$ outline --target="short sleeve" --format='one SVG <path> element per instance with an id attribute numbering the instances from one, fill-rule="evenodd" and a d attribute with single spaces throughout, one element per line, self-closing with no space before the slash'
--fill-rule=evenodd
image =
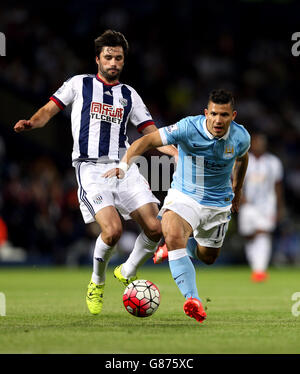
<path id="1" fill-rule="evenodd" d="M 61 109 L 63 109 L 72 102 L 73 102 L 75 95 L 75 91 L 73 87 L 73 83 L 74 77 L 73 77 L 63 83 L 63 84 L 50 98 L 50 100 L 54 101 L 58 106 Z"/>
<path id="2" fill-rule="evenodd" d="M 132 109 L 129 117 L 132 124 L 136 127 L 139 132 L 142 132 L 143 129 L 150 125 L 154 125 L 154 122 L 150 113 L 140 96 L 138 95 L 136 91 L 132 89 Z"/>
<path id="3" fill-rule="evenodd" d="M 244 127 L 243 135 L 241 136 L 241 140 L 239 146 L 238 158 L 239 157 L 241 157 L 245 155 L 248 151 L 250 147 L 251 138 L 250 135 L 246 129 Z"/>
<path id="4" fill-rule="evenodd" d="M 178 144 L 181 141 L 186 137 L 187 123 L 187 118 L 184 118 L 178 122 L 169 126 L 163 127 L 159 129 L 160 134 L 162 141 L 164 145 L 174 144 Z"/>

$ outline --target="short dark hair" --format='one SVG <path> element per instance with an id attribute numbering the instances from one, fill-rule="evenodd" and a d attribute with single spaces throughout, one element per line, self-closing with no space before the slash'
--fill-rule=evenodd
<path id="1" fill-rule="evenodd" d="M 224 89 L 215 89 L 210 92 L 208 102 L 212 102 L 216 104 L 225 104 L 230 103 L 232 107 L 233 110 L 234 106 L 234 98 L 232 92 Z"/>
<path id="2" fill-rule="evenodd" d="M 124 52 L 124 56 L 128 55 L 129 46 L 127 41 L 123 34 L 114 30 L 108 29 L 98 37 L 94 40 L 95 46 L 95 55 L 99 57 L 100 54 L 104 46 L 108 46 L 113 47 L 120 46 L 122 47 Z"/>

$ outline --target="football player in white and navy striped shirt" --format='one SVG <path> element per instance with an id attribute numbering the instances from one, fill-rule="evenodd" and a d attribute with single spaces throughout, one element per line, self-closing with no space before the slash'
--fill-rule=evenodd
<path id="1" fill-rule="evenodd" d="M 80 161 L 88 159 L 96 160 L 100 158 L 107 159 L 115 161 L 120 159 L 120 150 L 123 151 L 129 146 L 127 139 L 127 126 L 129 121 L 141 132 L 149 126 L 154 125 L 152 118 L 141 98 L 133 88 L 116 80 L 111 83 L 105 82 L 99 73 L 95 75 L 86 74 L 74 76 L 65 82 L 50 98 L 60 109 L 64 109 L 67 105 L 72 104 L 72 112 L 71 116 L 72 124 L 72 130 L 74 141 L 72 159 Z M 106 58 L 110 58 L 113 48 L 104 47 L 107 52 Z M 119 70 L 110 70 L 113 72 Z"/>
<path id="2" fill-rule="evenodd" d="M 127 261 L 115 269 L 114 276 L 125 285 L 135 279 L 137 269 L 154 253 L 162 234 L 160 222 L 157 218 L 159 202 L 152 193 L 147 182 L 139 172 L 137 167 L 134 163 L 123 180 L 111 181 L 102 177 L 104 173 L 119 162 L 128 147 L 127 130 L 129 123 L 144 135 L 157 130 L 153 120 L 141 98 L 133 88 L 119 81 L 128 49 L 128 44 L 123 34 L 112 30 L 108 30 L 95 40 L 95 52 L 98 71 L 96 75 L 90 74 L 77 75 L 67 80 L 50 98 L 49 102 L 41 108 L 28 120 L 19 120 L 14 127 L 15 132 L 19 132 L 43 127 L 57 113 L 68 105 L 72 105 L 71 118 L 73 141 L 72 163 L 75 168 L 78 185 L 78 196 L 81 210 L 85 223 L 96 221 L 102 230 L 96 242 L 94 253 L 92 278 L 89 284 L 86 300 L 91 314 L 99 314 L 102 308 L 106 271 L 112 252 L 122 233 L 122 226 L 119 213 L 126 219 L 132 218 L 141 226 L 142 230 Z M 159 148 L 163 152 L 177 158 L 177 149 L 171 145 Z"/>

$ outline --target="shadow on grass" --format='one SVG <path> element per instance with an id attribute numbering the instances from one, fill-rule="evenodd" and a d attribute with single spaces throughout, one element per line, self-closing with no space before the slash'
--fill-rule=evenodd
<path id="1" fill-rule="evenodd" d="M 199 327 L 204 328 L 206 324 L 200 324 L 193 320 L 185 316 L 177 317 L 162 316 L 154 318 L 150 317 L 144 318 L 139 318 L 132 316 L 121 316 L 118 314 L 95 316 L 87 314 L 87 315 L 55 315 L 55 316 L 51 315 L 39 316 L 39 318 L 27 318 L 22 321 L 17 321 L 13 318 L 5 320 L 8 322 L 4 325 L 0 326 L 0 331 L 5 332 L 25 332 L 41 330 L 62 329 L 74 329 L 90 331 L 95 331 L 98 327 L 101 332 L 108 331 L 113 332 L 123 330 L 136 332 L 140 329 L 149 333 L 157 333 L 158 329 L 174 331 L 175 327 L 178 334 L 181 330 L 186 333 L 188 330 L 192 330 L 199 326 Z"/>

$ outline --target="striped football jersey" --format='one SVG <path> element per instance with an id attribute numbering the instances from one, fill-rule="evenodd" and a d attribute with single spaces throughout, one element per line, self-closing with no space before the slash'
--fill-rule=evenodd
<path id="1" fill-rule="evenodd" d="M 128 85 L 118 82 L 114 84 L 105 84 L 98 75 L 85 74 L 74 76 L 65 82 L 49 99 L 53 101 L 62 109 L 71 104 L 72 105 L 71 118 L 73 141 L 72 161 L 92 159 L 95 160 L 120 160 L 128 147 L 127 126 L 129 121 L 136 127 L 139 132 L 149 125 L 155 124 L 147 108 L 138 94 L 133 88 Z"/>

